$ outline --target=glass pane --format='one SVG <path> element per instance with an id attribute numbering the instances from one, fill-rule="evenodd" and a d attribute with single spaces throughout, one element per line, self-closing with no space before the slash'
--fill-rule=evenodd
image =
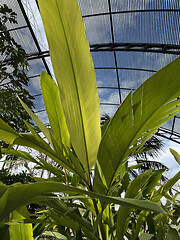
<path id="1" fill-rule="evenodd" d="M 104 69 L 96 69 L 96 74 L 97 86 L 100 87 L 118 87 L 116 71 L 114 68 L 114 70 Z"/>
<path id="2" fill-rule="evenodd" d="M 97 14 L 101 13 L 108 12 L 108 1 L 104 0 L 78 0 L 82 15 L 84 16 L 85 15 Z"/>
<path id="3" fill-rule="evenodd" d="M 85 29 L 86 31 L 86 36 L 88 40 L 90 45 L 92 44 L 109 43 L 112 41 L 111 38 L 110 20 L 109 16 L 96 16 L 94 17 L 84 18 Z"/>

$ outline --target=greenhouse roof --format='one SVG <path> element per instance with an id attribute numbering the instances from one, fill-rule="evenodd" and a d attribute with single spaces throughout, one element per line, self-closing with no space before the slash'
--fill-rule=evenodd
<path id="1" fill-rule="evenodd" d="M 128 93 L 130 91 L 135 89 L 148 78 L 157 71 L 176 58 L 180 55 L 180 19 L 179 15 L 180 11 L 180 1 L 174 0 L 82 0 L 78 0 L 85 26 L 86 35 L 89 42 L 95 68 L 101 108 L 101 115 L 106 114 L 112 115 Z M 36 0 L 0 0 L 6 4 L 16 12 L 18 24 L 14 25 L 9 24 L 8 29 L 17 42 L 27 51 L 30 68 L 28 74 L 30 79 L 30 83 L 28 88 L 29 92 L 35 96 L 36 112 L 41 118 L 46 119 L 39 83 L 41 70 L 45 70 L 54 77 L 48 49 L 48 45 L 45 36 Z M 157 134 L 163 137 L 174 141 L 180 143 L 180 114 L 178 114 L 160 128 Z"/>

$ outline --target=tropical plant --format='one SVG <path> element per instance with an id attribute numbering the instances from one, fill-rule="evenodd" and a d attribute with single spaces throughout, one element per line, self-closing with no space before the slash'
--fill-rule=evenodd
<path id="1" fill-rule="evenodd" d="M 15 40 L 12 36 L 10 31 L 8 31 L 7 25 L 14 27 L 14 25 L 18 23 L 16 17 L 17 19 L 17 14 L 5 4 L 4 5 L 0 4 L 0 56 L 1 54 L 0 63 L 0 117 L 14 129 L 19 131 L 23 131 L 27 130 L 23 120 L 27 120 L 30 121 L 30 118 L 26 111 L 23 109 L 20 103 L 17 99 L 16 94 L 18 94 L 28 106 L 28 107 L 32 109 L 34 105 L 33 102 L 33 96 L 27 91 L 26 87 L 30 81 L 27 76 L 28 64 L 25 51 Z"/>
<path id="2" fill-rule="evenodd" d="M 11 232 L 11 226 L 18 227 L 18 224 L 31 223 L 35 224 L 33 234 L 36 240 L 43 234 L 59 239 L 89 239 L 94 240 L 119 239 L 159 239 L 160 234 L 159 229 L 152 230 L 152 222 L 159 217 L 168 218 L 166 222 L 168 226 L 170 220 L 176 225 L 178 221 L 171 215 L 171 210 L 164 206 L 160 201 L 163 196 L 168 197 L 168 192 L 180 178 L 180 171 L 163 186 L 159 183 L 163 170 L 147 170 L 131 181 L 129 179 L 127 160 L 134 154 L 141 153 L 145 142 L 155 134 L 159 126 L 177 114 L 180 108 L 180 87 L 179 83 L 180 73 L 180 58 L 178 58 L 144 82 L 134 93 L 130 92 L 124 101 L 119 107 L 112 119 L 101 128 L 100 123 L 100 108 L 93 64 L 80 11 L 76 0 L 39 0 L 39 5 L 49 45 L 50 52 L 57 83 L 46 73 L 42 72 L 40 81 L 43 99 L 51 128 L 47 128 L 19 97 L 19 101 L 34 121 L 43 134 L 39 135 L 31 124 L 25 121 L 30 133 L 17 133 L 0 118 L 0 138 L 10 144 L 11 148 L 1 150 L 3 154 L 12 154 L 18 157 L 34 163 L 39 168 L 49 170 L 54 176 L 48 179 L 36 178 L 36 183 L 8 185 L 0 184 L 0 219 L 3 230 L 6 226 L 6 234 Z M 18 145 L 30 147 L 46 155 L 54 161 L 57 165 L 52 165 L 40 158 L 36 158 L 24 151 L 13 150 L 13 145 Z M 37 219 L 31 219 L 25 211 L 24 206 L 30 203 L 37 203 L 49 207 L 38 214 Z M 168 239 L 171 228 L 167 227 L 163 236 Z M 28 224 L 29 237 L 24 239 L 32 239 L 32 229 Z M 132 170 L 138 166 L 131 166 Z M 162 220 L 157 221 L 162 225 Z"/>

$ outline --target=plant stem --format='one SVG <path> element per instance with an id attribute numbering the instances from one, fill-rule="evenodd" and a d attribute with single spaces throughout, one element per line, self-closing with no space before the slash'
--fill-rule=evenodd
<path id="1" fill-rule="evenodd" d="M 102 216 L 99 224 L 99 225 L 102 237 L 102 240 L 106 240 L 106 236 L 104 230 L 102 222 Z M 99 212 L 96 201 L 95 199 L 92 199 L 96 214 L 98 217 Z M 93 189 L 92 184 L 90 179 L 89 191 L 93 192 Z"/>

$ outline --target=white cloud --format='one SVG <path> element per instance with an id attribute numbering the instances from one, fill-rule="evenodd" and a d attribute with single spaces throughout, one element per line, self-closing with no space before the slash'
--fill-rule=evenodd
<path id="1" fill-rule="evenodd" d="M 101 114 L 100 112 L 101 116 L 105 114 L 108 114 L 109 116 L 113 116 L 116 111 L 118 106 L 105 105 L 101 105 Z"/>
<path id="2" fill-rule="evenodd" d="M 169 178 L 173 177 L 179 170 L 180 172 L 180 166 L 176 161 L 171 153 L 170 154 L 169 148 L 171 148 L 175 150 L 180 154 L 180 148 L 179 144 L 169 140 L 167 140 L 163 143 L 165 143 L 165 151 L 161 153 L 160 159 L 159 157 L 157 160 L 165 165 L 169 168 L 169 171 L 164 174 Z"/>

